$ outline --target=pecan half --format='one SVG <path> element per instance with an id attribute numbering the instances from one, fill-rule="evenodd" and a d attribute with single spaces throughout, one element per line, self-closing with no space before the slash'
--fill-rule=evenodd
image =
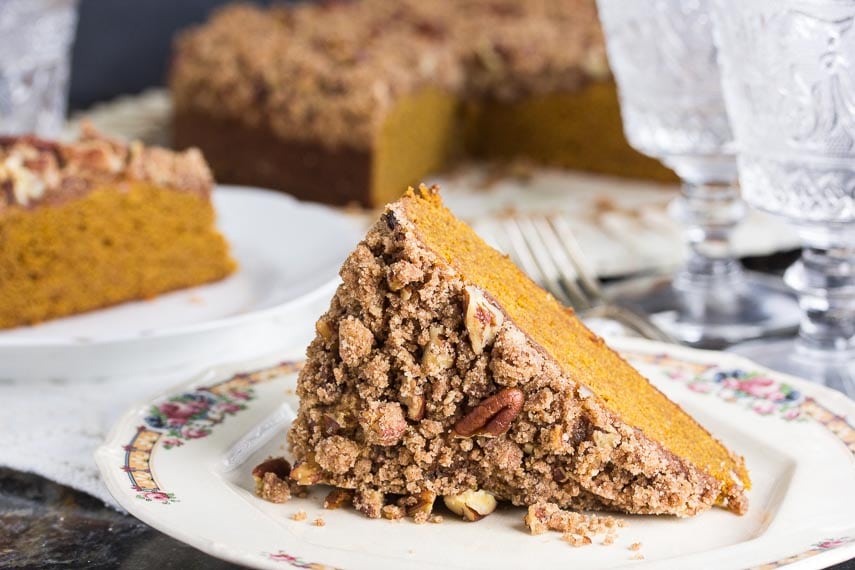
<path id="1" fill-rule="evenodd" d="M 504 433 L 509 429 L 512 422 L 519 414 L 523 406 L 525 399 L 523 392 L 517 388 L 505 388 L 484 400 L 454 425 L 453 431 L 455 435 L 466 437 L 477 435 L 496 437 Z"/>

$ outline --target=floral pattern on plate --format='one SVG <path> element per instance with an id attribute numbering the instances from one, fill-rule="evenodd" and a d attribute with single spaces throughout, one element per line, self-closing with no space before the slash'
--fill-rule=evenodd
<path id="1" fill-rule="evenodd" d="M 840 537 L 827 539 L 815 543 L 808 549 L 797 554 L 772 562 L 753 567 L 746 570 L 772 570 L 783 567 L 827 551 L 855 542 L 855 537 Z"/>
<path id="2" fill-rule="evenodd" d="M 164 449 L 170 449 L 183 445 L 185 441 L 202 438 L 210 435 L 214 426 L 222 422 L 227 417 L 246 409 L 246 403 L 256 397 L 253 389 L 235 389 L 216 395 L 205 388 L 171 397 L 167 401 L 151 407 L 151 412 L 144 420 L 149 429 L 164 430 L 166 436 L 160 441 Z"/>
<path id="3" fill-rule="evenodd" d="M 297 568 L 315 570 L 341 570 L 335 567 L 317 563 L 306 562 L 300 558 L 283 551 L 279 551 L 275 553 L 264 553 L 269 560 L 276 562 L 283 562 L 288 564 L 293 567 Z"/>
<path id="4" fill-rule="evenodd" d="M 788 384 L 770 377 L 767 373 L 739 368 L 723 369 L 711 364 L 686 362 L 685 360 L 678 360 L 665 353 L 655 355 L 630 353 L 625 356 L 630 360 L 659 366 L 668 378 L 685 384 L 688 389 L 698 393 L 715 395 L 728 402 L 741 404 L 762 415 L 775 415 L 788 421 L 805 419 L 802 408 L 805 398 L 800 392 Z"/>
<path id="5" fill-rule="evenodd" d="M 300 368 L 299 364 L 287 363 L 246 374 L 236 374 L 219 383 L 180 389 L 128 415 L 122 435 L 100 450 L 99 466 L 104 470 L 108 455 L 112 466 L 121 461 L 132 483 L 132 493 L 111 490 L 118 499 L 123 495 L 130 500 L 121 503 L 134 512 L 149 513 L 158 520 L 184 520 L 183 525 L 169 527 L 184 540 L 208 535 L 188 530 L 187 521 L 195 507 L 179 500 L 180 486 L 166 490 L 158 485 L 154 471 L 157 461 L 173 464 L 180 463 L 187 452 L 179 451 L 151 455 L 158 442 L 162 449 L 188 446 L 191 440 L 205 438 L 179 437 L 169 432 L 192 427 L 218 433 L 236 429 L 217 426 L 236 414 L 257 414 L 257 408 L 268 409 L 269 399 L 260 395 L 271 391 L 271 387 L 257 385 L 272 380 L 290 383 L 294 380 L 283 376 Z M 746 361 L 724 354 L 711 355 L 677 347 L 652 346 L 645 354 L 643 343 L 626 341 L 623 353 L 632 363 L 652 365 L 651 374 L 675 386 L 674 396 L 684 389 L 705 398 L 711 395 L 719 412 L 725 415 L 725 407 L 741 408 L 764 417 L 750 420 L 757 423 L 754 429 L 789 431 L 820 427 L 855 454 L 855 431 L 845 402 L 808 384 L 756 368 Z M 790 540 L 779 540 L 780 544 L 757 569 L 772 569 L 810 558 L 809 568 L 818 568 L 825 552 L 850 548 L 855 544 L 855 535 L 844 531 L 841 535 L 817 534 L 798 544 Z M 305 550 L 307 544 L 284 542 L 278 536 L 270 538 L 266 549 L 240 552 L 240 559 L 249 565 L 268 568 L 281 567 L 332 569 L 329 561 L 317 562 L 325 557 Z M 177 504 L 173 509 L 147 511 L 135 510 L 133 504 L 146 503 Z M 244 407 L 240 409 L 217 408 L 217 403 L 231 403 Z M 220 445 L 215 441 L 190 445 L 194 449 Z M 775 407 L 769 413 L 755 405 L 766 402 Z M 124 447 L 124 462 L 116 453 L 129 438 L 132 443 Z M 212 479 L 220 486 L 222 480 L 217 476 Z M 177 439 L 183 443 L 176 445 L 169 438 Z M 122 485 L 119 480 L 105 472 L 107 476 Z M 255 400 L 253 387 L 257 387 L 258 396 Z"/>
<path id="6" fill-rule="evenodd" d="M 151 469 L 151 455 L 158 444 L 166 450 L 182 446 L 186 441 L 208 437 L 214 428 L 227 418 L 247 409 L 247 405 L 255 396 L 253 386 L 299 370 L 303 362 L 284 362 L 273 366 L 252 372 L 238 373 L 221 382 L 168 397 L 152 405 L 144 419 L 145 425 L 140 425 L 128 444 L 124 446 L 125 460 L 122 468 L 129 476 L 132 489 L 137 491 L 136 498 L 148 502 L 171 504 L 179 500 L 175 494 L 161 489 Z"/>

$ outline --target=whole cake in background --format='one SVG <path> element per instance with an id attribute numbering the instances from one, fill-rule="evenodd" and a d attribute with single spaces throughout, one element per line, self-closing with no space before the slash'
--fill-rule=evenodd
<path id="1" fill-rule="evenodd" d="M 27 325 L 137 299 L 149 299 L 161 293 L 223 279 L 237 268 L 225 240 L 215 227 L 215 214 L 210 196 L 213 182 L 209 168 L 198 149 L 180 153 L 141 145 L 138 141 L 128 145 L 102 136 L 85 126 L 80 140 L 66 144 L 27 136 L 0 138 L 0 328 Z"/>
<path id="2" fill-rule="evenodd" d="M 748 508 L 749 477 L 742 457 L 735 455 L 582 324 L 577 317 L 529 279 L 509 259 L 487 245 L 441 203 L 436 190 L 422 187 L 390 205 L 341 268 L 342 282 L 327 311 L 317 322 L 317 336 L 307 350 L 307 361 L 298 378 L 299 411 L 288 436 L 297 463 L 267 477 L 263 464 L 257 469 L 263 497 L 265 478 L 288 477 L 298 485 L 327 484 L 341 489 L 366 516 L 379 518 L 390 504 L 426 515 L 440 495 L 451 509 L 487 514 L 499 499 L 518 505 L 552 504 L 562 508 L 612 510 L 638 514 L 693 515 L 717 505 L 742 515 Z"/>
<path id="3" fill-rule="evenodd" d="M 319 1 L 269 8 L 235 5 L 219 11 L 208 23 L 183 33 L 176 43 L 170 82 L 174 108 L 174 139 L 177 147 L 201 147 L 220 181 L 281 189 L 301 198 L 340 204 L 381 205 L 397 198 L 402 188 L 464 156 L 505 159 L 523 157 L 545 164 L 632 177 L 670 180 L 673 175 L 660 165 L 632 150 L 624 140 L 615 87 L 610 77 L 594 0 L 405 0 Z"/>

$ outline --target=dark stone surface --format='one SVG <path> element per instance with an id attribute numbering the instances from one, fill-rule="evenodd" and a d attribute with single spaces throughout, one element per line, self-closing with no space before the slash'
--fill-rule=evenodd
<path id="1" fill-rule="evenodd" d="M 149 527 L 131 516 L 122 514 L 104 505 L 100 500 L 57 484 L 38 476 L 0 468 L 0 568 L 79 568 L 102 569 L 112 568 L 135 569 L 180 569 L 203 568 L 213 570 L 233 569 L 239 567 L 206 555 Z"/>

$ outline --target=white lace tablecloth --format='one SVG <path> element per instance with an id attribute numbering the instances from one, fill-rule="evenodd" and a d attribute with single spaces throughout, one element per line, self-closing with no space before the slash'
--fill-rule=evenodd
<path id="1" fill-rule="evenodd" d="M 43 382 L 34 382 L 23 379 L 0 381 L 0 401 L 3 405 L 0 420 L 0 465 L 22 471 L 34 473 L 98 497 L 110 505 L 116 505 L 101 482 L 93 457 L 94 450 L 103 440 L 111 426 L 125 410 L 136 402 L 151 397 L 188 378 L 188 371 L 177 371 L 173 374 L 143 378 L 115 378 L 94 382 L 71 382 L 61 379 Z"/>

